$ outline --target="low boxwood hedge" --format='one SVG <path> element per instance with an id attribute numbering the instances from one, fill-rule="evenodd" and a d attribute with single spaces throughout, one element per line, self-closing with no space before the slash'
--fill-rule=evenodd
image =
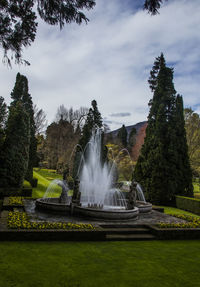
<path id="1" fill-rule="evenodd" d="M 191 198 L 182 196 L 176 196 L 176 204 L 177 208 L 192 212 L 193 213 L 200 215 L 200 199 L 195 198 Z"/>

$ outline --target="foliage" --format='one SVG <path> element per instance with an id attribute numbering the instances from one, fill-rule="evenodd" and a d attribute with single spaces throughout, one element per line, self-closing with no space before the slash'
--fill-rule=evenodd
<path id="1" fill-rule="evenodd" d="M 136 136 L 137 132 L 135 128 L 132 128 L 132 129 L 129 135 L 128 142 L 128 147 L 129 153 L 131 151 L 136 142 Z"/>
<path id="2" fill-rule="evenodd" d="M 131 155 L 127 154 L 127 151 L 122 149 L 122 151 L 118 145 L 108 143 L 106 146 L 107 146 L 108 150 L 108 158 L 111 163 L 111 164 L 115 163 L 119 174 L 120 179 L 124 179 L 124 180 L 128 181 L 132 179 L 133 172 L 133 168 L 135 164 L 136 163 L 132 161 L 130 156 Z"/>
<path id="3" fill-rule="evenodd" d="M 33 172 L 33 165 L 34 167 L 36 161 L 36 157 L 37 141 L 35 137 L 35 126 L 34 117 L 33 104 L 31 96 L 28 91 L 28 82 L 27 78 L 19 73 L 18 73 L 16 77 L 16 80 L 15 85 L 12 92 L 11 91 L 11 96 L 12 100 L 11 107 L 15 105 L 16 105 L 17 102 L 21 102 L 23 105 L 29 117 L 30 129 L 30 141 L 29 152 L 28 165 L 25 177 L 28 181 L 32 182 Z"/>
<path id="4" fill-rule="evenodd" d="M 9 197 L 9 199 L 8 204 L 12 206 L 13 205 L 18 205 L 22 206 L 23 204 L 24 197 L 16 196 L 18 197 Z"/>
<path id="5" fill-rule="evenodd" d="M 36 14 L 34 10 L 35 5 L 41 19 L 47 23 L 51 25 L 59 25 L 61 30 L 65 23 L 75 22 L 80 25 L 83 21 L 88 22 L 88 20 L 81 10 L 86 9 L 91 9 L 96 3 L 92 0 L 66 0 L 62 1 L 58 0 L 51 1 L 47 0 L 31 0 L 21 1 L 5 0 L 1 1 L 0 8 L 0 22 L 1 32 L 0 45 L 4 52 L 4 60 L 7 61 L 8 65 L 11 65 L 11 61 L 8 55 L 8 51 L 14 54 L 15 62 L 29 64 L 28 62 L 22 59 L 22 49 L 25 47 L 30 46 L 35 39 L 37 30 Z"/>
<path id="6" fill-rule="evenodd" d="M 200 199 L 196 198 L 192 198 L 180 196 L 176 196 L 176 204 L 178 208 L 189 211 L 193 213 L 198 214 L 200 215 Z"/>
<path id="7" fill-rule="evenodd" d="M 128 147 L 127 146 L 127 131 L 125 125 L 121 125 L 123 126 L 119 129 L 117 136 L 121 143 L 124 148 Z"/>
<path id="8" fill-rule="evenodd" d="M 169 214 L 172 216 L 189 222 L 183 223 L 166 223 L 160 222 L 160 223 L 156 225 L 161 228 L 200 228 L 200 218 L 198 217 L 191 216 L 187 215 L 174 214 Z"/>
<path id="9" fill-rule="evenodd" d="M 144 6 L 144 10 L 145 8 L 149 13 L 153 15 L 157 14 L 159 9 L 160 9 L 161 5 L 164 1 L 164 0 L 145 0 Z M 166 1 L 168 0 L 165 0 Z"/>
<path id="10" fill-rule="evenodd" d="M 88 224 L 80 223 L 79 224 L 68 222 L 38 222 L 30 221 L 26 213 L 24 212 L 17 212 L 19 211 L 14 212 L 10 211 L 8 215 L 7 222 L 7 227 L 11 229 L 36 229 L 40 230 L 45 229 L 67 229 L 71 230 L 78 229 L 91 229 L 95 229 L 95 228 L 92 224 Z"/>
<path id="11" fill-rule="evenodd" d="M 36 8 L 40 18 L 50 25 L 59 25 L 61 30 L 65 24 L 74 22 L 80 24 L 83 22 L 87 23 L 89 20 L 83 12 L 85 9 L 90 10 L 95 6 L 96 0 L 63 0 L 65 1 L 56 0 L 52 1 L 48 0 L 28 0 L 24 1 L 16 0 L 3 0 L 0 4 L 0 27 L 1 32 L 0 45 L 4 52 L 4 61 L 11 66 L 11 60 L 14 57 L 16 63 L 22 63 L 29 64 L 29 62 L 22 59 L 22 48 L 30 46 L 34 42 L 36 35 L 38 23 L 37 22 L 37 17 L 35 11 Z M 145 0 L 144 7 L 147 11 L 153 15 L 157 14 L 163 0 Z M 8 55 L 9 50 L 12 54 L 10 59 Z"/>
<path id="12" fill-rule="evenodd" d="M 146 192 L 145 196 L 150 202 L 158 204 L 165 204 L 174 201 L 175 194 L 188 195 L 192 195 L 193 188 L 192 185 L 192 176 L 187 153 L 187 146 L 184 125 L 182 96 L 176 96 L 173 81 L 173 70 L 167 67 L 165 62 L 164 55 L 162 54 L 158 59 L 157 57 L 150 75 L 149 82 L 151 90 L 154 92 L 153 99 L 149 101 L 150 110 L 148 118 L 148 123 L 146 131 L 146 136 L 135 169 L 134 175 L 137 181 L 141 183 Z"/>
<path id="13" fill-rule="evenodd" d="M 0 156 L 1 158 L 2 150 L 2 146 L 5 139 L 5 133 L 4 128 L 5 130 L 5 124 L 7 116 L 7 107 L 4 101 L 4 98 L 2 97 L 0 97 Z"/>
<path id="14" fill-rule="evenodd" d="M 200 174 L 200 118 L 199 114 L 195 113 L 191 108 L 188 108 L 184 110 L 185 120 L 185 125 L 187 138 L 188 150 L 189 157 L 192 169 L 194 174 L 199 176 Z"/>
<path id="15" fill-rule="evenodd" d="M 75 145 L 77 144 L 80 137 L 80 131 L 75 131 L 72 125 L 68 121 L 64 119 L 60 119 L 58 123 L 54 122 L 47 127 L 46 135 L 46 139 L 44 144 L 45 150 L 44 158 L 45 158 L 47 162 L 48 168 L 52 169 L 56 169 L 62 172 L 66 163 L 67 163 L 70 158 L 73 151 Z"/>
<path id="16" fill-rule="evenodd" d="M 3 158 L 1 159 L 0 170 L 1 186 L 6 187 L 6 186 L 15 187 L 22 187 L 22 186 L 27 168 L 29 155 L 30 137 L 29 115 L 27 113 L 22 103 L 18 101 L 16 104 L 11 106 L 9 110 L 9 114 L 8 119 L 6 126 L 5 133 L 6 131 L 6 136 L 3 147 Z"/>

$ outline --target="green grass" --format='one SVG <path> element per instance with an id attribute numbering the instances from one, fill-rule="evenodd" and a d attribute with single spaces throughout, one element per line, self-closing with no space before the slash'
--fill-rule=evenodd
<path id="1" fill-rule="evenodd" d="M 33 173 L 33 177 L 37 178 L 38 179 L 38 183 L 36 188 L 33 188 L 32 198 L 38 198 L 43 197 L 44 194 L 51 181 L 55 179 L 61 179 L 62 177 L 62 176 L 55 173 L 54 171 L 50 170 L 46 170 L 42 169 L 38 170 L 39 169 L 34 169 Z M 60 195 L 61 187 L 57 186 L 55 189 L 55 194 L 53 195 L 57 196 L 58 192 Z"/>
<path id="2" fill-rule="evenodd" d="M 98 243 L 94 242 L 61 242 L 57 243 L 53 242 L 48 243 L 40 242 L 0 242 L 0 286 L 5 287 L 89 287 L 178 287 L 195 287 L 200 286 L 200 277 L 199 273 L 200 267 L 200 241 L 157 241 L 145 242 L 140 241 L 136 242 L 102 242 Z"/>
<path id="3" fill-rule="evenodd" d="M 56 179 L 62 179 L 62 174 L 60 174 L 56 173 L 56 170 L 48 169 L 44 169 L 34 168 L 34 171 L 38 173 L 38 174 L 51 181 L 51 180 Z"/>
<path id="4" fill-rule="evenodd" d="M 184 215 L 188 215 L 198 217 L 200 217 L 200 216 L 197 215 L 193 213 L 187 211 L 172 207 L 162 206 L 158 206 L 164 208 L 164 213 L 171 215 L 171 214 Z"/>

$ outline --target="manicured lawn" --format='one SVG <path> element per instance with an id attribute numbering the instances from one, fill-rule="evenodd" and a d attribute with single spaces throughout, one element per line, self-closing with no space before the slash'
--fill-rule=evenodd
<path id="1" fill-rule="evenodd" d="M 195 287 L 200 286 L 200 277 L 199 273 L 200 267 L 200 241 L 158 241 L 144 242 L 141 241 L 137 242 L 69 242 L 51 243 L 35 242 L 0 242 L 0 286 L 5 287 L 30 287 L 88 287 L 161 287 Z"/>
<path id="2" fill-rule="evenodd" d="M 53 170 L 41 169 L 37 169 L 35 168 L 33 172 L 33 176 L 38 179 L 38 183 L 36 188 L 33 188 L 32 197 L 35 198 L 42 198 L 46 190 L 50 184 L 54 179 L 62 179 L 62 175 L 58 174 Z M 61 194 L 61 187 L 57 186 L 59 185 L 54 185 L 54 190 L 55 192 L 51 195 L 56 197 Z M 68 191 L 68 195 L 72 195 L 74 191 L 70 190 Z"/>
<path id="3" fill-rule="evenodd" d="M 51 181 L 55 179 L 61 179 L 62 177 L 62 176 L 55 173 L 56 172 L 52 170 L 38 169 L 34 169 L 33 176 L 38 179 L 38 184 L 36 188 L 33 188 L 32 198 L 38 198 L 43 197 L 44 194 Z M 60 191 L 61 189 L 61 188 L 57 186 L 57 191 Z"/>
<path id="4" fill-rule="evenodd" d="M 180 214 L 185 215 L 189 215 L 197 217 L 200 217 L 200 216 L 197 215 L 193 213 L 187 211 L 172 207 L 160 206 L 164 208 L 164 213 L 169 214 L 175 214 L 182 215 Z"/>

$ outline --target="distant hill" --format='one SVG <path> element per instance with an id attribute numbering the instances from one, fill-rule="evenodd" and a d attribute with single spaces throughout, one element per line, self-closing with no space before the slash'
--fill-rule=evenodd
<path id="1" fill-rule="evenodd" d="M 146 121 L 142 121 L 144 122 L 140 122 L 134 125 L 126 126 L 126 128 L 128 135 L 128 137 L 130 133 L 133 128 L 135 128 L 138 135 L 139 130 L 148 122 Z M 118 129 L 117 129 L 113 131 L 112 131 L 108 133 L 111 134 L 114 138 L 116 137 L 118 133 L 120 128 Z"/>
<path id="2" fill-rule="evenodd" d="M 134 161 L 137 161 L 138 157 L 140 153 L 141 146 L 143 145 L 146 134 L 147 121 L 142 121 L 144 122 L 140 122 L 134 125 L 126 126 L 127 134 L 128 132 L 128 138 L 132 129 L 135 128 L 136 130 L 136 140 L 134 145 L 132 148 L 131 152 L 131 156 Z M 119 129 L 118 129 L 108 133 L 111 134 L 113 138 L 117 137 L 117 135 L 119 131 Z"/>

